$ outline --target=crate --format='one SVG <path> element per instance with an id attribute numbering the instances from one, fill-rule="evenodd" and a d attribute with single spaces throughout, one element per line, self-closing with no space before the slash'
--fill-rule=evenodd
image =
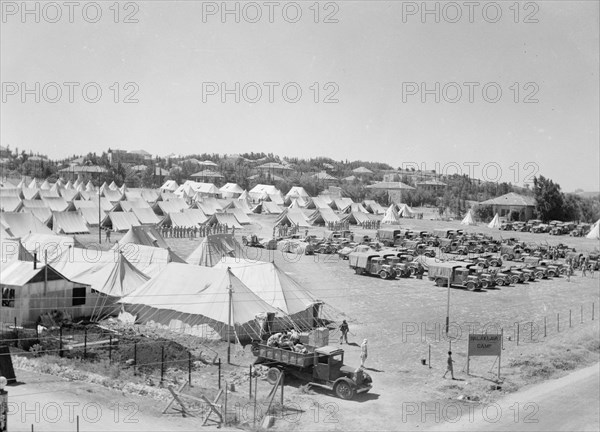
<path id="1" fill-rule="evenodd" d="M 324 327 L 318 328 L 311 331 L 308 336 L 308 340 L 307 345 L 317 348 L 329 345 L 329 329 Z"/>

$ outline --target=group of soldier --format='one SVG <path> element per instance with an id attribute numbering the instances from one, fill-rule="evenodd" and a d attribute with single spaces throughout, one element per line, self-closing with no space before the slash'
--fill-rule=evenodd
<path id="1" fill-rule="evenodd" d="M 278 225 L 274 227 L 273 228 L 273 238 L 289 236 L 287 235 L 293 235 L 299 232 L 299 227 L 295 225 Z"/>
<path id="2" fill-rule="evenodd" d="M 327 222 L 327 229 L 331 231 L 334 231 L 349 230 L 350 225 L 348 221 L 343 221 L 338 222 Z"/>
<path id="3" fill-rule="evenodd" d="M 379 220 L 370 220 L 366 221 L 363 221 L 360 225 L 362 229 L 379 229 L 381 224 L 381 221 Z"/>
<path id="4" fill-rule="evenodd" d="M 192 227 L 160 226 L 159 230 L 161 235 L 165 238 L 192 238 L 205 237 L 212 234 L 226 234 L 228 233 L 235 234 L 235 228 L 234 226 L 230 228 L 227 224 L 215 224 L 213 225 L 200 225 Z"/>

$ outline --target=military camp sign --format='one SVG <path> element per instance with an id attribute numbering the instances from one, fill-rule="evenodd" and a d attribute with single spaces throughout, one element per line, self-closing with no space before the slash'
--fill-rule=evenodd
<path id="1" fill-rule="evenodd" d="M 468 344 L 467 367 L 467 374 L 469 374 L 470 357 L 483 356 L 492 356 L 497 357 L 498 369 L 498 380 L 500 377 L 500 366 L 502 347 L 503 334 L 473 334 L 469 334 Z"/>

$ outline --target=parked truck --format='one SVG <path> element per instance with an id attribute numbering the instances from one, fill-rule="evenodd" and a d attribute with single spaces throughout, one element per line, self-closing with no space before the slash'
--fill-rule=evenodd
<path id="1" fill-rule="evenodd" d="M 381 228 L 377 230 L 377 236 L 378 240 L 386 246 L 393 246 L 401 241 L 404 236 L 402 234 L 402 230 L 399 228 L 391 228 L 387 227 L 385 228 Z"/>
<path id="2" fill-rule="evenodd" d="M 428 277 L 430 281 L 435 281 L 436 285 L 441 287 L 446 286 L 450 283 L 450 286 L 458 286 L 468 289 L 469 291 L 480 290 L 482 286 L 481 280 L 477 275 L 471 274 L 470 270 L 461 264 L 453 262 L 439 262 L 441 263 L 429 264 L 428 269 Z"/>
<path id="3" fill-rule="evenodd" d="M 312 349 L 312 352 L 302 353 L 275 347 L 271 347 L 255 341 L 252 346 L 252 352 L 256 357 L 255 364 L 267 363 L 270 367 L 267 372 L 268 383 L 275 384 L 281 372 L 288 373 L 312 386 L 321 387 L 333 392 L 342 399 L 351 400 L 358 394 L 368 392 L 372 387 L 372 378 L 361 368 L 355 368 L 344 365 L 344 350 L 337 347 L 327 346 Z"/>
<path id="4" fill-rule="evenodd" d="M 354 270 L 356 274 L 363 275 L 377 275 L 383 279 L 388 279 L 395 276 L 395 272 L 382 256 L 379 254 L 374 254 L 371 252 L 353 252 L 348 255 L 349 266 Z"/>

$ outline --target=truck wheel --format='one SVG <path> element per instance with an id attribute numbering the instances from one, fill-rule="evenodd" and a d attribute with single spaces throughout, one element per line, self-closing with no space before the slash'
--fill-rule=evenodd
<path id="1" fill-rule="evenodd" d="M 277 382 L 281 373 L 280 370 L 274 367 L 272 367 L 268 369 L 266 377 L 267 381 L 272 385 L 275 385 Z"/>
<path id="2" fill-rule="evenodd" d="M 345 380 L 342 380 L 337 382 L 334 386 L 334 391 L 336 395 L 340 398 L 346 400 L 352 400 L 355 394 L 355 390 L 353 386 Z"/>
<path id="3" fill-rule="evenodd" d="M 517 284 L 520 282 L 520 278 L 519 277 L 515 275 L 516 276 L 512 276 L 511 279 L 512 284 L 516 285 Z"/>
<path id="4" fill-rule="evenodd" d="M 481 282 L 481 288 L 486 289 L 489 287 L 489 282 L 486 280 L 482 281 Z"/>
<path id="5" fill-rule="evenodd" d="M 359 268 L 355 268 L 355 273 L 358 275 L 362 275 L 363 272 L 362 269 Z"/>
<path id="6" fill-rule="evenodd" d="M 509 260 L 509 256 L 508 254 L 504 254 L 503 256 L 502 254 L 502 258 L 504 261 L 508 261 Z"/>
<path id="7" fill-rule="evenodd" d="M 542 271 L 539 271 L 535 273 L 535 277 L 538 279 L 543 279 L 543 277 L 544 275 Z"/>
<path id="8" fill-rule="evenodd" d="M 381 279 L 387 279 L 388 277 L 388 273 L 386 271 L 382 270 L 383 271 L 380 271 L 379 275 Z"/>
<path id="9" fill-rule="evenodd" d="M 557 276 L 555 272 L 551 270 L 551 271 L 548 272 L 548 276 L 552 278 L 556 277 Z"/>
<path id="10" fill-rule="evenodd" d="M 436 278 L 436 282 L 435 280 L 437 286 L 440 287 L 444 287 L 446 285 L 443 280 L 438 278 L 437 280 Z"/>
<path id="11" fill-rule="evenodd" d="M 475 284 L 472 282 L 468 282 L 466 285 L 467 290 L 470 291 L 474 291 L 476 288 Z"/>
<path id="12" fill-rule="evenodd" d="M 499 286 L 504 286 L 504 280 L 500 278 L 499 278 L 497 279 L 496 280 L 496 284 Z"/>

